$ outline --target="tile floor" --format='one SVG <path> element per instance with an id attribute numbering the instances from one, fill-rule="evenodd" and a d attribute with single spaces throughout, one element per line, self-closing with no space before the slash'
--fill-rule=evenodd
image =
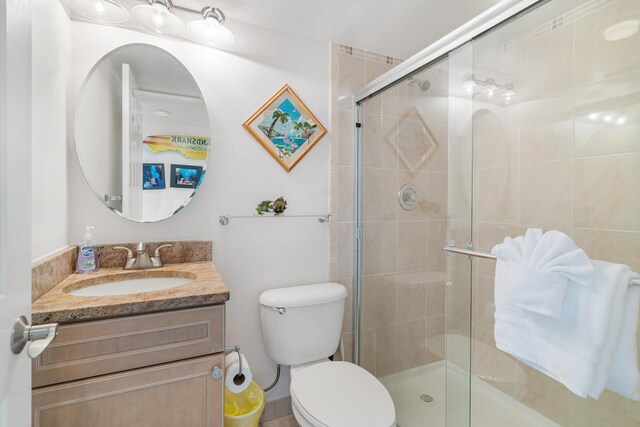
<path id="1" fill-rule="evenodd" d="M 293 415 L 288 415 L 283 417 L 277 418 L 261 423 L 258 427 L 299 427 Z"/>

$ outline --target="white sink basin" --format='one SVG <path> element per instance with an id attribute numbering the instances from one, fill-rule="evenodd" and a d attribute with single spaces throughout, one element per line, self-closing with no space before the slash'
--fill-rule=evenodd
<path id="1" fill-rule="evenodd" d="M 169 289 L 188 284 L 193 279 L 181 277 L 160 277 L 156 278 L 149 278 L 122 280 L 92 285 L 67 292 L 71 295 L 89 297 L 124 295 L 139 293 L 151 292 Z"/>

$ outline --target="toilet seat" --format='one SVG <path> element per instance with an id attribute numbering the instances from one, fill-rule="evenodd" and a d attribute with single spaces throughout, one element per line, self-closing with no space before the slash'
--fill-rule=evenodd
<path id="1" fill-rule="evenodd" d="M 292 376 L 290 390 L 293 404 L 309 423 L 318 427 L 353 427 L 357 426 L 378 427 L 395 427 L 395 407 L 389 394 L 382 384 L 371 374 L 359 366 L 346 362 L 323 362 L 296 371 Z"/>

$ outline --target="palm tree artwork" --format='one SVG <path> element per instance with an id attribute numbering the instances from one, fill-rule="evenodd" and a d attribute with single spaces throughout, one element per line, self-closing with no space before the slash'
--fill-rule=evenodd
<path id="1" fill-rule="evenodd" d="M 267 151 L 288 173 L 326 133 L 326 129 L 322 125 L 289 86 L 285 85 L 242 125 Z"/>
<path id="2" fill-rule="evenodd" d="M 282 124 L 286 124 L 289 120 L 290 118 L 290 114 L 285 112 L 280 109 L 276 109 L 272 114 L 272 117 L 273 121 L 268 131 L 267 136 L 270 139 L 272 139 L 272 134 L 275 127 L 279 120 Z"/>

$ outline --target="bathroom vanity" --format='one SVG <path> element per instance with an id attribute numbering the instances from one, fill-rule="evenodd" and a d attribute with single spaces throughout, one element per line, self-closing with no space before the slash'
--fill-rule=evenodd
<path id="1" fill-rule="evenodd" d="M 33 361 L 32 397 L 33 426 L 97 427 L 102 426 L 223 426 L 224 333 L 225 303 L 229 297 L 229 290 L 211 261 L 169 264 L 158 269 L 125 272 L 120 268 L 107 268 L 88 275 L 72 274 L 33 303 L 33 324 L 56 322 L 60 324 L 58 337 Z M 119 294 L 117 286 L 106 290 L 113 295 L 81 296 L 73 293 L 80 289 L 117 283 L 126 280 L 150 279 L 149 283 L 167 277 L 189 278 L 188 283 L 169 288 L 132 294 Z"/>

